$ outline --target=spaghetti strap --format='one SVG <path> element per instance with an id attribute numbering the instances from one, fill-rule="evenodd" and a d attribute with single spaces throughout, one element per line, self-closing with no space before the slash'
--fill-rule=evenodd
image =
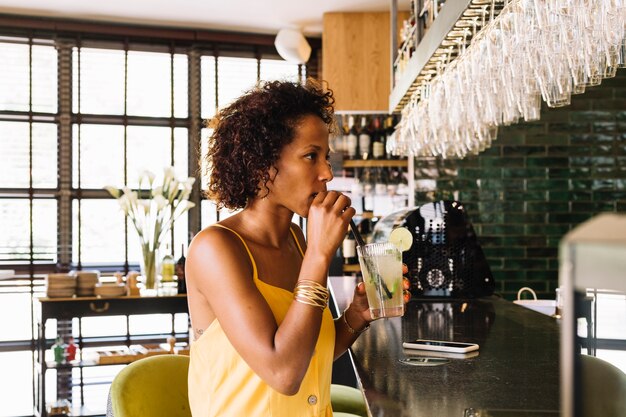
<path id="1" fill-rule="evenodd" d="M 212 225 L 215 226 L 228 230 L 237 236 L 240 239 L 244 246 L 249 256 L 253 269 L 253 279 L 256 280 L 258 279 L 256 262 L 255 261 L 253 256 L 248 246 L 245 241 L 240 234 L 235 231 L 232 229 L 227 227 L 216 223 Z"/>
<path id="2" fill-rule="evenodd" d="M 290 230 L 301 255 L 303 259 L 304 257 L 304 253 L 297 237 L 296 234 L 291 226 L 290 225 Z"/>

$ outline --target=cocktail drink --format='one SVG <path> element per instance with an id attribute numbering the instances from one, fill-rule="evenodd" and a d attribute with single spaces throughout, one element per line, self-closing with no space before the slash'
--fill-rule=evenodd
<path id="1" fill-rule="evenodd" d="M 361 268 L 371 315 L 373 319 L 402 316 L 404 312 L 402 276 L 402 255 L 397 246 L 391 243 L 373 243 L 357 247 L 358 256 Z"/>

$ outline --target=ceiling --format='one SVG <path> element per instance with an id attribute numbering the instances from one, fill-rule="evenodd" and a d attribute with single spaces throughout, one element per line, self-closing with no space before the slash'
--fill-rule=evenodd
<path id="1" fill-rule="evenodd" d="M 158 25 L 199 29 L 207 29 L 274 34 L 283 28 L 299 28 L 308 36 L 321 37 L 322 27 L 322 17 L 325 12 L 363 12 L 390 11 L 391 0 L 221 0 L 103 0 L 99 1 L 81 0 L 0 0 L 0 13 L 16 14 L 114 22 Z M 399 10 L 409 10 L 409 0 L 398 0 Z"/>

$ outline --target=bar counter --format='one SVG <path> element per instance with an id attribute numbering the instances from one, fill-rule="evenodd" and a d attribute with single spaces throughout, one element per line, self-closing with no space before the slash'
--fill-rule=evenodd
<path id="1" fill-rule="evenodd" d="M 370 415 L 378 417 L 435 417 L 558 416 L 559 404 L 559 324 L 555 319 L 494 296 L 471 300 L 449 299 L 413 300 L 407 304 L 404 317 L 378 320 L 355 342 L 350 351 L 357 375 L 365 395 Z M 404 349 L 401 342 L 417 338 L 478 343 L 480 347 L 479 351 L 466 354 L 451 354 Z M 338 311 L 342 311 L 350 302 L 356 281 L 355 277 L 330 277 L 330 286 Z M 435 357 L 442 358 L 443 364 L 428 363 Z M 402 363 L 406 358 L 414 358 L 415 364 Z"/>

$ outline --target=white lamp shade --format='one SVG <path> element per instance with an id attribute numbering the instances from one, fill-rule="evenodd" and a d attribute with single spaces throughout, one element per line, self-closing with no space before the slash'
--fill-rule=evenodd
<path id="1" fill-rule="evenodd" d="M 295 29 L 281 29 L 277 35 L 274 43 L 278 53 L 285 60 L 292 63 L 303 64 L 307 62 L 311 53 L 311 48 L 306 39 L 300 31 Z"/>

